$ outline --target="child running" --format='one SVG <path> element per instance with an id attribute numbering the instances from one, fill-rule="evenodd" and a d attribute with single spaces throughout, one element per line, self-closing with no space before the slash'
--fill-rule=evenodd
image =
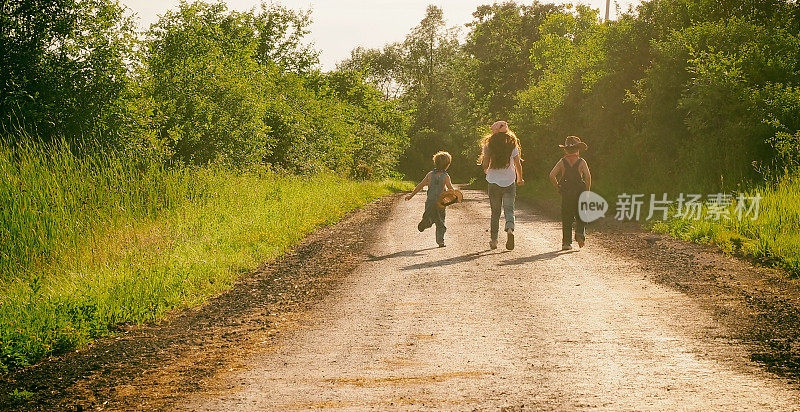
<path id="1" fill-rule="evenodd" d="M 582 249 L 585 243 L 585 229 L 586 223 L 579 217 L 578 206 L 580 194 L 584 191 L 590 190 L 592 181 L 590 170 L 585 160 L 580 157 L 580 150 L 586 151 L 588 147 L 578 136 L 568 136 L 563 145 L 558 145 L 563 149 L 565 154 L 552 170 L 549 176 L 551 181 L 562 196 L 561 212 L 562 218 L 562 250 L 571 250 L 573 220 L 575 224 L 575 240 Z"/>
<path id="2" fill-rule="evenodd" d="M 438 202 L 440 195 L 444 192 L 445 187 L 449 190 L 453 190 L 450 177 L 446 170 L 447 170 L 453 158 L 448 152 L 440 151 L 433 156 L 434 167 L 406 198 L 406 200 L 412 199 L 414 195 L 427 185 L 428 187 L 424 213 L 421 221 L 418 225 L 418 230 L 421 232 L 435 224 L 436 225 L 435 236 L 436 242 L 439 247 L 445 247 L 444 239 L 444 235 L 446 231 L 445 220 L 445 209 L 438 206 Z"/>
<path id="3" fill-rule="evenodd" d="M 515 246 L 514 234 L 515 222 L 514 211 L 515 207 L 516 187 L 524 184 L 519 140 L 509 128 L 505 121 L 498 121 L 491 126 L 492 133 L 481 140 L 481 154 L 479 162 L 486 175 L 491 212 L 490 227 L 490 249 L 497 249 L 500 215 L 502 210 L 505 218 L 506 250 L 513 250 Z"/>

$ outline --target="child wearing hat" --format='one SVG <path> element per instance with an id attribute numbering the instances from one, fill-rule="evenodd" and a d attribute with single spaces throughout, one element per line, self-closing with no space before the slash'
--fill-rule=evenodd
<path id="1" fill-rule="evenodd" d="M 586 151 L 588 147 L 578 136 L 567 136 L 564 144 L 559 146 L 564 150 L 565 154 L 556 164 L 550 173 L 549 178 L 562 196 L 561 212 L 562 218 L 562 250 L 571 250 L 573 221 L 575 225 L 575 238 L 580 248 L 584 247 L 585 241 L 585 227 L 586 223 L 582 221 L 578 212 L 578 205 L 580 194 L 584 191 L 590 190 L 592 181 L 589 168 L 585 160 L 580 157 L 580 151 Z"/>
<path id="2" fill-rule="evenodd" d="M 439 199 L 446 187 L 449 192 L 453 190 L 450 177 L 446 170 L 447 170 L 453 158 L 448 152 L 440 151 L 433 156 L 434 167 L 405 199 L 409 200 L 424 187 L 428 186 L 425 208 L 421 222 L 418 225 L 418 230 L 421 232 L 435 224 L 436 226 L 435 235 L 436 241 L 439 247 L 444 247 L 444 236 L 446 229 L 444 221 L 445 219 L 445 208 L 439 206 Z"/>

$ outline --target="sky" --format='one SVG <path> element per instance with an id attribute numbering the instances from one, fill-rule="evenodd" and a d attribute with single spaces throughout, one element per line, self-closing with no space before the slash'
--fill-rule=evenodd
<path id="1" fill-rule="evenodd" d="M 335 68 L 336 63 L 348 57 L 351 50 L 358 46 L 373 48 L 381 47 L 387 43 L 403 40 L 408 33 L 424 16 L 426 8 L 429 4 L 434 4 L 442 8 L 449 26 L 462 26 L 473 19 L 471 15 L 479 5 L 492 3 L 497 0 L 273 0 L 271 1 L 293 9 L 311 9 L 313 20 L 309 39 L 321 53 L 320 60 L 323 71 Z M 179 0 L 119 0 L 137 15 L 140 30 L 145 30 L 167 10 L 177 7 Z M 260 4 L 260 0 L 226 0 L 229 9 L 247 10 Z M 617 6 L 623 12 L 630 4 L 637 5 L 641 0 L 611 0 L 610 19 L 615 19 Z M 605 0 L 584 0 L 580 2 L 604 10 Z M 553 0 L 554 3 L 567 3 L 571 1 Z M 548 0 L 540 0 L 543 4 Z"/>

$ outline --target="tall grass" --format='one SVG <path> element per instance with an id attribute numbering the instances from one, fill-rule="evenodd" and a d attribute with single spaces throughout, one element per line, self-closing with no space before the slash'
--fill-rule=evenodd
<path id="1" fill-rule="evenodd" d="M 731 206 L 731 219 L 709 220 L 701 220 L 674 218 L 665 222 L 658 222 L 652 227 L 655 231 L 669 234 L 682 239 L 700 243 L 709 243 L 718 245 L 724 252 L 744 255 L 767 265 L 782 268 L 795 277 L 800 276 L 800 199 L 800 177 L 788 177 L 773 185 L 765 185 L 752 190 L 746 195 L 751 196 L 758 194 L 763 197 L 760 202 L 758 217 L 754 220 L 749 217 L 737 219 Z"/>
<path id="2" fill-rule="evenodd" d="M 0 370 L 30 364 L 48 355 L 81 347 L 121 323 L 141 323 L 157 319 L 170 310 L 196 304 L 231 285 L 237 277 L 285 250 L 319 225 L 334 222 L 346 212 L 401 186 L 399 182 L 355 182 L 333 176 L 296 177 L 277 174 L 264 169 L 237 171 L 222 167 L 166 169 L 156 163 L 140 162 L 106 154 L 77 159 L 62 144 L 45 148 L 28 145 L 13 147 L 3 142 L 0 146 L 0 304 Z"/>

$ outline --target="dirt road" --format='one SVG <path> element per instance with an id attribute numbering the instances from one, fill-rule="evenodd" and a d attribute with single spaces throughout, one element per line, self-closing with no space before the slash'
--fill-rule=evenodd
<path id="1" fill-rule="evenodd" d="M 275 410 L 321 408 L 356 409 L 557 409 L 593 408 L 612 409 L 751 409 L 794 410 L 800 405 L 795 387 L 750 362 L 746 347 L 726 337 L 731 335 L 688 296 L 650 281 L 646 269 L 632 259 L 590 243 L 583 251 L 560 253 L 560 225 L 526 210 L 517 216 L 517 249 L 511 252 L 488 250 L 488 202 L 483 192 L 467 191 L 464 203 L 448 209 L 447 248 L 436 249 L 432 231 L 417 233 L 416 225 L 425 197 L 398 204 L 370 247 L 370 259 L 362 264 L 319 303 L 288 320 L 281 337 L 241 363 L 246 367 L 218 376 L 209 388 L 173 405 L 181 410 Z"/>

